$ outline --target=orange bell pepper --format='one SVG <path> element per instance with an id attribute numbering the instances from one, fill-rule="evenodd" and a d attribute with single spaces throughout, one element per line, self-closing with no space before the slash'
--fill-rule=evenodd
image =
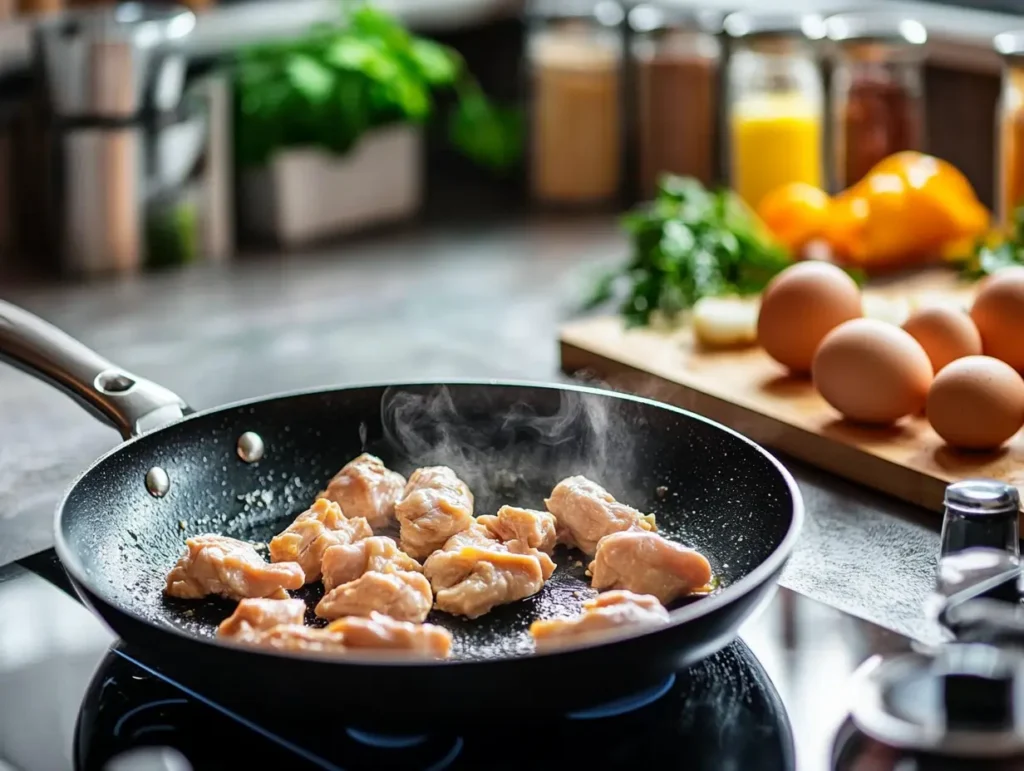
<path id="1" fill-rule="evenodd" d="M 881 161 L 859 182 L 834 198 L 825 237 L 839 259 L 866 269 L 900 267 L 941 257 L 947 252 L 950 244 L 980 237 L 989 229 L 990 214 L 978 200 L 969 182 L 955 167 L 937 158 L 914 152 L 900 152 Z"/>
<path id="2" fill-rule="evenodd" d="M 833 198 L 817 188 L 801 183 L 785 185 L 770 193 L 762 200 L 757 212 L 778 241 L 795 253 L 817 238 L 827 242 L 836 260 L 867 269 L 902 267 L 927 260 L 947 258 L 986 233 L 990 226 L 990 214 L 978 200 L 968 180 L 953 165 L 932 156 L 909 151 L 894 154 L 878 163 L 863 179 Z"/>
<path id="3" fill-rule="evenodd" d="M 831 201 L 827 193 L 811 184 L 796 182 L 781 186 L 765 196 L 758 205 L 757 214 L 771 232 L 777 241 L 795 254 L 813 240 L 822 237 L 828 227 Z"/>

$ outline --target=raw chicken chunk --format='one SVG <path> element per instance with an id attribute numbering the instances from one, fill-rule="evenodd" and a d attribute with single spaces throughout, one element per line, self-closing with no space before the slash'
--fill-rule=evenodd
<path id="1" fill-rule="evenodd" d="M 362 518 L 347 519 L 338 504 L 319 497 L 310 508 L 298 516 L 288 528 L 270 541 L 269 549 L 272 562 L 297 562 L 305 572 L 305 582 L 309 583 L 320 579 L 323 554 L 331 545 L 351 543 L 372 536 L 372 531 L 366 519 Z"/>
<path id="2" fill-rule="evenodd" d="M 331 620 L 350 615 L 367 617 L 375 611 L 402 621 L 422 623 L 430 611 L 433 601 L 433 596 L 430 583 L 422 574 L 413 572 L 395 572 L 391 573 L 369 572 L 354 580 L 338 586 L 324 596 L 317 605 L 315 611 L 317 616 Z"/>
<path id="3" fill-rule="evenodd" d="M 493 551 L 518 553 L 534 557 L 538 560 L 545 582 L 550 578 L 556 567 L 554 561 L 545 553 L 528 546 L 522 541 L 515 540 L 504 543 L 495 535 L 494 531 L 478 523 L 482 520 L 495 519 L 495 517 L 479 517 L 477 522 L 448 540 L 440 551 L 434 552 L 424 564 L 424 570 L 428 578 L 434 573 L 445 569 L 440 566 L 452 557 L 443 555 L 447 553 L 457 552 L 464 547 L 470 546 Z M 427 565 L 433 565 L 428 571 Z"/>
<path id="4" fill-rule="evenodd" d="M 536 594 L 544 585 L 544 574 L 538 556 L 508 552 L 498 544 L 498 548 L 483 548 L 476 546 L 464 546 L 456 550 L 440 552 L 432 556 L 424 566 L 424 573 L 428 576 L 436 593 L 435 604 L 439 610 L 473 619 L 485 614 L 498 605 L 510 603 Z"/>
<path id="5" fill-rule="evenodd" d="M 644 515 L 631 507 L 616 501 L 614 497 L 599 485 L 583 476 L 573 476 L 562 481 L 554 488 L 550 497 L 544 501 L 547 508 L 554 516 L 557 523 L 559 541 L 569 546 L 575 546 L 588 555 L 593 555 L 600 540 L 609 534 L 630 529 L 655 530 L 653 515 Z"/>
<path id="6" fill-rule="evenodd" d="M 662 604 L 667 604 L 678 598 L 695 592 L 706 591 L 712 576 L 711 566 L 706 558 L 698 552 L 666 539 L 656 533 L 633 530 L 614 533 L 602 539 L 598 544 L 594 560 L 589 565 L 593 587 L 598 590 L 621 589 L 656 597 Z"/>
<path id="7" fill-rule="evenodd" d="M 368 617 L 348 616 L 332 622 L 326 629 L 343 635 L 346 645 L 351 649 L 373 649 L 402 650 L 437 658 L 449 658 L 453 636 L 442 627 L 431 624 L 415 624 L 396 620 L 388 616 L 372 611 Z"/>
<path id="8" fill-rule="evenodd" d="M 516 541 L 525 547 L 538 550 L 550 555 L 556 545 L 556 525 L 554 515 L 545 512 L 505 505 L 500 508 L 496 515 L 487 515 L 478 517 L 477 522 L 485 527 L 497 538 L 508 545 L 511 551 L 521 551 L 524 549 L 513 547 L 509 542 Z"/>
<path id="9" fill-rule="evenodd" d="M 294 624 L 282 624 L 263 631 L 259 631 L 235 639 L 240 642 L 260 647 L 289 652 L 308 652 L 332 654 L 340 654 L 346 652 L 345 634 L 324 628 L 317 628 Z"/>
<path id="10" fill-rule="evenodd" d="M 400 525 L 400 538 L 402 549 L 413 558 L 421 560 L 443 546 L 450 537 L 466 529 L 473 524 L 473 495 L 465 483 L 460 480 L 450 468 L 442 466 L 418 468 L 410 477 L 402 499 L 396 505 L 395 512 Z"/>
<path id="11" fill-rule="evenodd" d="M 626 591 L 608 591 L 584 602 L 582 614 L 574 618 L 549 619 L 534 621 L 529 628 L 537 649 L 548 649 L 606 631 L 626 626 L 639 628 L 663 625 L 669 621 L 668 613 L 655 597 L 648 595 L 641 595 Z"/>
<path id="12" fill-rule="evenodd" d="M 349 544 L 331 546 L 324 553 L 321 568 L 323 584 L 327 593 L 337 586 L 354 580 L 368 572 L 377 572 L 386 573 L 398 571 L 422 572 L 422 566 L 399 549 L 394 540 L 384 536 L 374 536 Z"/>
<path id="13" fill-rule="evenodd" d="M 221 637 L 248 637 L 256 633 L 263 632 L 280 625 L 302 625 L 306 609 L 305 602 L 300 599 L 273 599 L 256 598 L 241 600 L 232 614 L 219 625 L 217 634 Z"/>
<path id="14" fill-rule="evenodd" d="M 407 481 L 402 475 L 387 468 L 381 459 L 368 453 L 363 453 L 347 464 L 332 478 L 327 487 L 318 497 L 336 502 L 348 518 L 365 518 L 372 528 L 377 529 L 388 526 L 394 518 L 395 505 L 403 493 Z"/>
<path id="15" fill-rule="evenodd" d="M 302 567 L 294 562 L 266 563 L 250 544 L 228 537 L 216 535 L 202 535 L 186 540 L 187 550 L 167 576 L 165 592 L 168 596 L 189 599 L 198 599 L 210 595 L 218 595 L 237 600 L 248 598 L 262 598 L 288 599 L 287 590 L 299 589 L 303 584 L 304 578 Z"/>

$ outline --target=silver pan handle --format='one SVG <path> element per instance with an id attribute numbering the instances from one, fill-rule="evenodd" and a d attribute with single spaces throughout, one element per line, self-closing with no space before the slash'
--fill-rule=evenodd
<path id="1" fill-rule="evenodd" d="M 0 358 L 36 377 L 60 388 L 81 403 L 98 418 L 116 428 L 124 438 L 130 438 L 178 420 L 192 411 L 182 399 L 167 389 L 116 366 L 83 344 L 42 319 L 14 305 L 0 299 Z"/>

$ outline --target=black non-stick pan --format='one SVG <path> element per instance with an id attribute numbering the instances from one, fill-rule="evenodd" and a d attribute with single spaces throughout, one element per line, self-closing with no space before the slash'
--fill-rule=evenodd
<path id="1" fill-rule="evenodd" d="M 423 727 L 425 723 L 571 711 L 621 697 L 654 684 L 730 643 L 742 621 L 772 592 L 801 528 L 802 502 L 794 481 L 780 463 L 749 439 L 699 416 L 643 399 L 588 388 L 492 382 L 360 386 L 295 393 L 194 413 L 170 391 L 120 369 L 53 327 L 16 307 L 0 302 L 0 357 L 63 388 L 120 431 L 127 441 L 97 461 L 73 483 L 55 514 L 56 551 L 77 593 L 127 644 L 146 653 L 166 674 L 240 706 L 256 699 L 370 728 Z M 429 620 L 451 629 L 455 641 L 452 661 L 395 660 L 358 652 L 338 659 L 269 652 L 216 640 L 214 627 L 233 610 L 229 601 L 172 601 L 162 596 L 165 575 L 181 554 L 186 537 L 211 531 L 261 543 L 286 526 L 341 466 L 365 450 L 406 474 L 419 465 L 447 463 L 472 487 L 478 513 L 493 513 L 503 502 L 543 509 L 543 500 L 561 477 L 587 474 L 625 502 L 655 514 L 662 534 L 702 550 L 722 584 L 715 594 L 672 609 L 669 625 L 640 634 L 631 631 L 552 653 L 534 654 L 527 629 L 533 618 L 575 613 L 592 592 L 584 573 L 587 559 L 575 552 L 557 553 L 558 570 L 541 593 L 470 622 L 435 611 Z M 311 605 L 317 590 L 306 587 Z"/>

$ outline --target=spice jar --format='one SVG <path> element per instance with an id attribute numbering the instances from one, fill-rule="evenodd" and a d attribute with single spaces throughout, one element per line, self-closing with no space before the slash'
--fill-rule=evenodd
<path id="1" fill-rule="evenodd" d="M 638 94 L 637 107 L 640 189 L 643 196 L 654 197 L 658 180 L 663 172 L 694 177 L 709 186 L 716 175 L 716 144 L 720 47 L 717 36 L 721 28 L 721 16 L 715 13 L 691 11 L 667 4 L 647 3 L 633 7 L 628 18 L 632 37 L 631 48 Z"/>
<path id="2" fill-rule="evenodd" d="M 866 175 L 878 162 L 899 151 L 924 149 L 924 97 L 922 67 L 924 46 L 927 36 L 925 28 L 918 21 L 891 15 L 839 15 L 826 20 L 827 37 L 837 46 L 837 59 L 833 74 L 832 136 L 833 146 L 833 179 L 839 190 L 853 185 Z"/>
<path id="3" fill-rule="evenodd" d="M 532 83 L 530 185 L 534 198 L 547 204 L 580 205 L 607 203 L 620 197 L 624 167 L 623 142 L 622 76 L 625 12 L 620 4 L 608 1 L 575 3 L 561 0 L 533 7 L 527 53 Z"/>
<path id="4" fill-rule="evenodd" d="M 819 187 L 823 187 L 824 90 L 814 42 L 824 37 L 824 24 L 821 16 L 756 13 L 735 13 L 725 18 L 724 29 L 730 40 L 732 49 L 727 68 L 728 104 L 727 108 L 728 154 L 731 186 L 751 207 L 756 207 L 766 194 L 787 183 L 800 182 Z"/>
<path id="5" fill-rule="evenodd" d="M 997 182 L 998 186 L 997 213 L 1004 227 L 1013 227 L 1015 210 L 1024 204 L 1024 31 L 1003 33 L 995 37 L 995 48 L 1003 57 L 1002 85 L 997 117 L 998 135 Z"/>

